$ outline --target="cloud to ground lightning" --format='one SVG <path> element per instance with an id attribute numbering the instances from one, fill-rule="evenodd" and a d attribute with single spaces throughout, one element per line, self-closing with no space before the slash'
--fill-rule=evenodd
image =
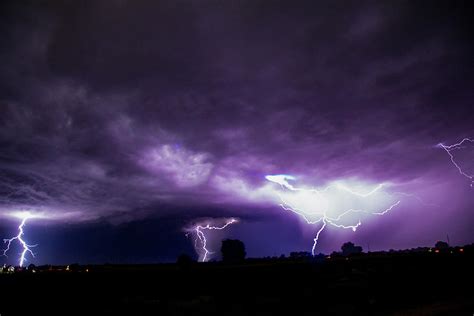
<path id="1" fill-rule="evenodd" d="M 24 230 L 27 220 L 34 218 L 36 217 L 29 212 L 20 212 L 13 215 L 21 220 L 20 224 L 18 227 L 18 234 L 13 237 L 8 239 L 4 239 L 4 243 L 6 244 L 6 248 L 3 251 L 3 255 L 6 256 L 9 251 L 11 246 L 13 242 L 17 241 L 20 245 L 22 250 L 21 249 L 19 260 L 19 267 L 23 267 L 26 261 L 26 255 L 29 254 L 33 257 L 36 257 L 31 249 L 38 245 L 31 245 L 26 242 L 24 238 Z"/>
<path id="2" fill-rule="evenodd" d="M 195 234 L 194 246 L 199 256 L 199 261 L 204 262 L 209 261 L 210 257 L 214 252 L 208 248 L 208 238 L 205 233 L 206 230 L 225 230 L 228 226 L 238 222 L 238 220 L 234 218 L 229 219 L 225 219 L 223 224 L 219 226 L 212 222 L 217 222 L 221 220 L 208 220 L 204 223 L 196 224 L 190 231 Z"/>
<path id="3" fill-rule="evenodd" d="M 379 184 L 367 191 L 363 192 L 359 192 L 351 188 L 344 184 L 336 182 L 322 189 L 308 188 L 297 188 L 288 182 L 293 181 L 297 178 L 289 175 L 267 175 L 266 179 L 271 182 L 279 184 L 282 188 L 287 189 L 283 192 L 277 192 L 281 202 L 280 206 L 285 210 L 295 213 L 302 217 L 309 224 L 313 224 L 323 223 L 315 236 L 312 248 L 312 254 L 315 255 L 315 250 L 321 233 L 328 225 L 344 229 L 351 229 L 355 232 L 362 223 L 360 214 L 368 215 L 384 215 L 400 204 L 401 200 L 395 199 L 393 202 L 394 197 L 386 198 L 381 198 L 381 195 L 388 195 L 383 190 L 385 184 Z M 364 200 L 362 204 L 365 208 L 344 208 L 346 203 L 341 203 L 345 198 L 349 205 L 353 204 L 361 204 L 355 200 Z M 389 205 L 377 210 L 374 209 L 384 204 Z M 360 216 L 354 217 L 350 217 L 351 214 L 357 214 Z M 366 200 L 371 198 L 371 202 Z"/>

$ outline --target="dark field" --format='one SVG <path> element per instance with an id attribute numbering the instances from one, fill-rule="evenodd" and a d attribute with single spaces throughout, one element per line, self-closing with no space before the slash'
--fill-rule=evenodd
<path id="1" fill-rule="evenodd" d="M 80 267 L 81 272 L 63 271 L 24 272 L 0 275 L 0 312 L 2 316 L 17 315 L 69 315 L 74 314 L 85 315 L 99 313 L 109 315 L 318 315 L 470 315 L 474 313 L 473 277 L 474 257 L 471 248 L 461 253 L 373 254 L 347 258 L 334 258 L 315 261 L 306 259 L 298 260 L 250 260 L 237 266 L 218 263 L 180 265 L 169 264 L 163 265 L 129 266 L 111 265 L 98 266 Z"/>

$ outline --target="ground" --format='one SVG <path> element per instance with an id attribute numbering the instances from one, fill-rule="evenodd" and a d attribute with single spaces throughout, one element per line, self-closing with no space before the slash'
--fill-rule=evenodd
<path id="1" fill-rule="evenodd" d="M 474 311 L 473 277 L 474 255 L 469 251 L 461 253 L 447 253 L 428 252 L 418 253 L 375 254 L 346 257 L 311 259 L 306 258 L 286 259 L 249 260 L 240 264 L 207 263 L 203 264 L 189 263 L 182 265 L 173 264 L 153 265 L 112 265 L 77 267 L 68 271 L 44 271 L 0 274 L 0 312 L 2 316 L 29 314 L 40 315 L 62 314 L 141 315 L 273 315 L 281 314 L 292 315 L 471 315 Z"/>

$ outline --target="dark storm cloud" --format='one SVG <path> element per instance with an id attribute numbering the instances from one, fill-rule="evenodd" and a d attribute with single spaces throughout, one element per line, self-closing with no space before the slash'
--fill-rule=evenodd
<path id="1" fill-rule="evenodd" d="M 322 184 L 338 178 L 359 178 L 373 182 L 382 181 L 400 184 L 429 196 L 438 192 L 437 186 L 432 192 L 425 186 L 459 180 L 444 152 L 434 146 L 440 142 L 452 143 L 474 134 L 474 128 L 470 118 L 474 117 L 471 26 L 472 9 L 467 2 L 379 2 L 245 1 L 111 1 L 61 2 L 47 1 L 5 4 L 2 22 L 0 121 L 0 187 L 2 207 L 45 207 L 57 213 L 72 212 L 79 219 L 107 218 L 127 221 L 171 212 L 177 216 L 195 211 L 198 216 L 223 216 L 238 207 L 241 214 L 252 214 L 246 205 L 256 202 L 266 203 L 263 175 L 275 173 L 293 173 L 312 184 Z M 211 206 L 208 213 L 198 207 Z"/>

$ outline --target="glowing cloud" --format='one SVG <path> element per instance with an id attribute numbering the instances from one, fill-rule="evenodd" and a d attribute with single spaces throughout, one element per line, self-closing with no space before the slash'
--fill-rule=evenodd
<path id="1" fill-rule="evenodd" d="M 152 150 L 146 154 L 144 159 L 142 159 L 142 164 L 152 171 L 160 171 L 170 177 L 178 187 L 190 187 L 198 185 L 206 181 L 208 178 L 213 167 L 212 163 L 208 162 L 209 156 L 204 153 L 196 153 L 179 146 L 163 145 L 158 148 Z"/>
<path id="2" fill-rule="evenodd" d="M 282 192 L 277 192 L 281 202 L 280 206 L 285 210 L 292 212 L 300 216 L 309 224 L 314 224 L 323 223 L 315 236 L 312 248 L 312 254 L 314 255 L 315 251 L 320 235 L 325 228 L 329 225 L 339 228 L 356 230 L 361 224 L 361 214 L 372 215 L 384 215 L 402 202 L 399 200 L 395 200 L 383 191 L 385 184 L 380 184 L 368 189 L 366 184 L 362 183 L 356 183 L 337 181 L 322 189 L 315 189 L 297 188 L 288 182 L 293 181 L 297 178 L 289 175 L 267 175 L 265 178 L 269 181 L 278 184 L 286 190 Z M 389 207 L 384 207 L 380 211 L 380 206 L 385 204 Z M 354 209 L 353 205 L 361 206 Z M 349 215 L 351 215 L 357 214 L 356 218 Z"/>

